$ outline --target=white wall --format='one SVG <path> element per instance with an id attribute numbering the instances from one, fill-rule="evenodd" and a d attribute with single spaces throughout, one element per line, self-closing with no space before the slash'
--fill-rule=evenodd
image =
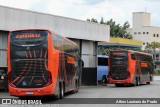
<path id="1" fill-rule="evenodd" d="M 137 27 L 146 26 L 150 26 L 150 13 L 142 12 L 134 12 L 132 18 L 133 27 Z"/>
<path id="2" fill-rule="evenodd" d="M 17 9 L 0 6 L 0 29 L 2 30 L 6 30 L 8 31 L 18 29 L 28 29 L 41 28 L 45 28 L 50 29 L 63 36 L 72 38 L 76 38 L 94 41 L 104 41 L 109 42 L 110 33 L 110 29 L 108 25 L 105 25 L 93 23 L 85 21 L 78 20 L 65 17 L 56 16 L 54 15 L 46 14 L 35 12 Z"/>
<path id="3" fill-rule="evenodd" d="M 96 67 L 97 65 L 97 43 L 96 42 L 88 41 L 84 41 L 83 39 L 82 44 L 82 52 L 81 57 L 82 55 L 82 59 L 84 62 L 84 67 Z"/>
<path id="4" fill-rule="evenodd" d="M 6 51 L 7 45 L 7 41 L 8 35 L 7 37 L 8 33 L 9 32 L 0 31 L 0 67 L 7 67 L 7 49 Z"/>

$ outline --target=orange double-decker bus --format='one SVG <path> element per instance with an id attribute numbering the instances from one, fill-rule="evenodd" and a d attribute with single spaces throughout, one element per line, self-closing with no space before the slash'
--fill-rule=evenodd
<path id="1" fill-rule="evenodd" d="M 128 84 L 138 86 L 139 84 L 143 84 L 145 83 L 150 84 L 150 81 L 152 81 L 153 68 L 153 64 L 152 55 L 146 53 L 133 51 L 129 50 L 111 50 L 109 54 L 109 71 L 108 82 L 111 84 L 115 84 L 118 88 L 118 86 L 122 86 L 126 84 Z"/>
<path id="2" fill-rule="evenodd" d="M 30 96 L 58 96 L 58 98 L 62 98 L 64 97 L 64 93 L 70 91 L 78 91 L 80 83 L 81 72 L 82 66 L 82 61 L 79 56 L 79 50 L 78 45 L 70 40 L 59 35 L 49 30 L 41 29 L 32 29 L 28 30 L 21 30 L 11 31 L 9 35 L 8 44 L 8 73 L 9 87 L 9 91 L 10 95 L 15 96 L 21 97 Z"/>

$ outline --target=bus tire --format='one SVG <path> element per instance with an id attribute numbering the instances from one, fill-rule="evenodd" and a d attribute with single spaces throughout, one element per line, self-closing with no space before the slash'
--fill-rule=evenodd
<path id="1" fill-rule="evenodd" d="M 115 84 L 116 87 L 120 87 L 120 85 L 119 84 Z"/>
<path id="2" fill-rule="evenodd" d="M 135 86 L 136 86 L 137 82 L 137 79 L 136 78 L 138 77 L 134 78 L 134 82 L 130 85 Z"/>
<path id="3" fill-rule="evenodd" d="M 106 75 L 103 75 L 102 78 L 102 83 L 103 83 L 107 84 L 107 80 Z"/>
<path id="4" fill-rule="evenodd" d="M 115 84 L 116 87 L 123 87 L 125 85 L 121 84 Z"/>
<path id="5" fill-rule="evenodd" d="M 152 75 L 150 75 L 150 81 L 154 80 L 153 79 Z"/>
<path id="6" fill-rule="evenodd" d="M 64 98 L 64 90 L 63 83 L 60 83 L 59 86 L 59 98 L 62 99 Z"/>
<path id="7" fill-rule="evenodd" d="M 136 86 L 139 86 L 140 85 L 139 81 L 140 83 L 140 80 L 137 76 L 136 78 Z"/>
<path id="8" fill-rule="evenodd" d="M 150 84 L 150 82 L 146 82 L 146 84 Z"/>
<path id="9" fill-rule="evenodd" d="M 75 82 L 75 88 L 74 93 L 77 93 L 79 90 L 79 83 L 77 79 Z"/>
<path id="10" fill-rule="evenodd" d="M 76 84 L 77 90 L 78 93 L 79 89 L 79 80 L 77 80 L 77 86 Z"/>

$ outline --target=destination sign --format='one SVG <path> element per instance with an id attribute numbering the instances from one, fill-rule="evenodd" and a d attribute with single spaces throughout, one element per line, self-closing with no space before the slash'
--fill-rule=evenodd
<path id="1" fill-rule="evenodd" d="M 39 34 L 20 34 L 16 35 L 16 38 L 40 38 L 42 36 Z"/>
<path id="2" fill-rule="evenodd" d="M 114 51 L 116 52 L 112 52 L 112 55 L 119 56 L 126 56 L 128 54 L 125 52 L 120 52 Z"/>

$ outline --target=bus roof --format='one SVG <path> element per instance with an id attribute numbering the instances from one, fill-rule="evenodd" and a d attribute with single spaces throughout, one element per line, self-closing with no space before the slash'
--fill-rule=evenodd
<path id="1" fill-rule="evenodd" d="M 23 31 L 28 31 L 37 30 L 41 30 L 52 31 L 48 29 L 41 29 L 35 28 L 37 29 L 23 29 L 11 30 L 10 32 Z"/>

